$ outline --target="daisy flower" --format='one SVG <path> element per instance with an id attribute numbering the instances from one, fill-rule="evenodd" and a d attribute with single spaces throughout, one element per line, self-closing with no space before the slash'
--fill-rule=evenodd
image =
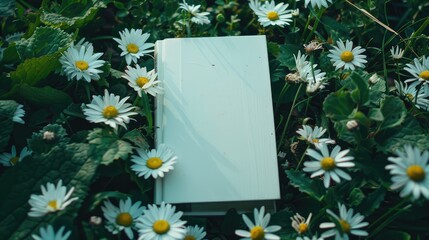
<path id="1" fill-rule="evenodd" d="M 206 232 L 205 232 L 203 227 L 200 228 L 198 225 L 193 226 L 195 227 L 189 226 L 186 229 L 186 233 L 184 238 L 182 239 L 185 240 L 201 240 L 206 236 Z"/>
<path id="2" fill-rule="evenodd" d="M 292 222 L 292 226 L 299 234 L 303 234 L 307 232 L 309 228 L 310 221 L 312 216 L 312 214 L 311 212 L 306 220 L 304 217 L 303 217 L 298 213 L 297 213 L 292 217 L 291 218 Z"/>
<path id="3" fill-rule="evenodd" d="M 396 153 L 399 157 L 389 157 L 388 160 L 394 164 L 386 165 L 386 170 L 390 170 L 390 174 L 393 175 L 391 179 L 393 183 L 391 187 L 394 190 L 401 189 L 400 196 L 405 197 L 412 195 L 412 199 L 418 199 L 422 194 L 427 199 L 429 199 L 429 167 L 428 163 L 429 159 L 429 151 L 422 152 L 419 148 L 406 145 L 403 151 L 398 150 Z"/>
<path id="4" fill-rule="evenodd" d="M 340 216 L 338 216 L 333 212 L 327 208 L 327 213 L 332 216 L 335 220 L 335 222 L 328 222 L 320 224 L 320 228 L 324 229 L 327 228 L 333 228 L 322 234 L 322 238 L 327 238 L 335 235 L 335 240 L 349 240 L 349 234 L 362 237 L 368 236 L 368 232 L 361 229 L 362 228 L 368 226 L 368 222 L 363 222 L 364 216 L 358 213 L 354 214 L 353 209 L 346 210 L 345 205 L 338 203 L 338 207 L 340 211 Z"/>
<path id="5" fill-rule="evenodd" d="M 92 79 L 97 80 L 101 78 L 98 74 L 103 72 L 102 70 L 98 69 L 104 65 L 105 61 L 99 59 L 104 53 L 95 53 L 92 45 L 87 46 L 86 48 L 83 44 L 79 49 L 73 46 L 69 47 L 62 55 L 59 60 L 62 65 L 62 70 L 66 75 L 69 81 L 73 79 L 79 80 L 83 79 L 89 83 Z"/>
<path id="6" fill-rule="evenodd" d="M 39 236 L 34 234 L 32 234 L 32 238 L 35 240 L 67 240 L 71 234 L 71 231 L 68 231 L 64 233 L 65 227 L 63 226 L 57 231 L 59 232 L 55 232 L 53 226 L 51 225 L 49 225 L 45 228 L 41 227 L 39 231 L 40 233 L 40 235 Z"/>
<path id="7" fill-rule="evenodd" d="M 353 48 L 353 44 L 352 41 L 346 40 L 346 44 L 343 43 L 342 40 L 337 41 L 337 46 L 334 46 L 334 49 L 330 50 L 330 54 L 328 54 L 330 60 L 336 68 L 337 70 L 343 67 L 346 71 L 348 69 L 353 70 L 357 67 L 364 67 L 364 63 L 367 63 L 366 56 L 362 54 L 365 50 L 359 46 Z"/>
<path id="8" fill-rule="evenodd" d="M 416 86 L 406 86 L 408 85 L 401 82 L 395 80 L 395 85 L 398 92 L 399 96 L 403 96 L 410 102 L 414 104 L 417 108 L 422 109 L 428 111 L 429 109 L 429 85 L 425 85 L 420 89 L 418 95 L 417 92 Z"/>
<path id="9" fill-rule="evenodd" d="M 12 121 L 23 124 L 25 124 L 24 120 L 21 118 L 23 118 L 25 114 L 25 110 L 23 109 L 23 105 L 21 104 L 19 104 L 16 109 L 13 116 Z"/>
<path id="10" fill-rule="evenodd" d="M 131 169 L 136 172 L 139 177 L 142 176 L 146 179 L 151 176 L 154 178 L 160 177 L 164 177 L 164 173 L 168 172 L 173 169 L 174 169 L 173 164 L 176 162 L 177 158 L 174 154 L 172 150 L 162 143 L 157 149 L 152 149 L 151 151 L 142 149 L 137 149 L 137 155 L 132 155 L 131 159 L 135 164 L 131 166 Z"/>
<path id="11" fill-rule="evenodd" d="M 260 22 L 262 26 L 266 27 L 272 25 L 277 25 L 284 28 L 285 25 L 289 25 L 289 22 L 292 22 L 292 16 L 291 11 L 286 8 L 290 5 L 288 4 L 280 3 L 276 5 L 273 0 L 269 4 L 267 0 L 264 5 L 262 5 L 251 0 L 249 5 L 258 17 L 258 21 Z"/>
<path id="12" fill-rule="evenodd" d="M 186 231 L 185 227 L 186 221 L 179 220 L 183 213 L 182 211 L 175 212 L 175 206 L 162 202 L 159 208 L 155 205 L 148 205 L 148 209 L 144 210 L 144 214 L 138 219 L 136 225 L 140 234 L 139 240 L 181 240 L 185 237 Z"/>
<path id="13" fill-rule="evenodd" d="M 308 4 L 311 3 L 312 8 L 315 8 L 317 6 L 319 8 L 323 7 L 322 6 L 326 8 L 328 7 L 328 2 L 331 3 L 332 3 L 332 0 L 305 0 L 305 8 L 307 8 Z"/>
<path id="14" fill-rule="evenodd" d="M 124 230 L 129 239 L 134 239 L 134 234 L 132 228 L 134 228 L 137 220 L 142 214 L 145 207 L 140 207 L 141 203 L 140 201 L 132 204 L 130 197 L 126 200 L 120 200 L 119 207 L 114 206 L 109 200 L 104 202 L 104 206 L 101 207 L 103 212 L 103 214 L 107 221 L 105 227 L 111 232 L 115 235 L 119 233 L 120 231 Z"/>
<path id="15" fill-rule="evenodd" d="M 242 237 L 241 240 L 263 240 L 267 239 L 272 240 L 280 240 L 280 237 L 272 233 L 280 230 L 282 228 L 276 225 L 268 226 L 270 219 L 270 213 L 265 214 L 265 208 L 263 205 L 260 210 L 254 208 L 254 213 L 255 225 L 244 213 L 242 216 L 243 220 L 246 224 L 250 231 L 242 230 L 235 230 L 235 234 Z"/>
<path id="16" fill-rule="evenodd" d="M 94 123 L 98 123 L 102 122 L 110 126 L 115 129 L 117 129 L 118 125 L 122 126 L 126 129 L 126 125 L 132 119 L 129 117 L 138 113 L 131 111 L 135 109 L 131 104 L 125 103 L 129 97 L 126 97 L 120 100 L 120 97 L 113 94 L 109 94 L 106 89 L 104 96 L 94 96 L 90 104 L 86 104 L 86 108 L 82 109 L 85 115 L 87 120 Z"/>
<path id="17" fill-rule="evenodd" d="M 182 9 L 190 14 L 192 17 L 191 16 L 191 21 L 197 24 L 203 25 L 206 24 L 210 24 L 210 20 L 208 19 L 207 15 L 209 15 L 209 12 L 199 12 L 200 10 L 198 9 L 202 6 L 200 5 L 190 5 L 188 4 L 183 0 L 183 3 L 179 3 L 179 8 Z"/>
<path id="18" fill-rule="evenodd" d="M 0 155 L 0 164 L 7 167 L 16 165 L 19 162 L 27 156 L 31 155 L 32 153 L 33 152 L 26 147 L 25 147 L 22 149 L 19 155 L 17 154 L 16 147 L 13 145 L 11 149 L 11 153 L 4 153 Z"/>
<path id="19" fill-rule="evenodd" d="M 390 50 L 391 56 L 394 60 L 398 60 L 402 58 L 404 53 L 404 50 L 400 48 L 398 47 L 400 46 L 396 46 L 396 49 L 393 45 L 392 48 Z"/>
<path id="20" fill-rule="evenodd" d="M 311 178 L 322 175 L 324 175 L 324 184 L 325 188 L 328 188 L 330 184 L 330 179 L 334 180 L 335 182 L 340 183 L 340 179 L 351 180 L 351 176 L 339 168 L 355 167 L 355 164 L 351 161 L 355 158 L 351 156 L 346 156 L 350 150 L 343 150 L 342 152 L 340 146 L 335 146 L 331 153 L 330 153 L 326 144 L 322 144 L 319 149 L 320 153 L 312 149 L 308 149 L 305 154 L 312 157 L 316 161 L 308 161 L 304 162 L 304 166 L 306 166 L 302 169 L 306 172 L 314 172 L 311 174 Z"/>
<path id="21" fill-rule="evenodd" d="M 302 54 L 299 50 L 297 55 L 294 55 L 296 70 L 297 70 L 297 74 L 299 77 L 298 82 L 306 82 L 307 84 L 307 92 L 310 93 L 314 92 L 319 89 L 323 89 L 324 88 L 326 84 L 324 81 L 326 73 L 325 73 L 320 70 L 316 68 L 318 64 L 312 64 L 306 60 L 307 56 L 308 55 Z"/>
<path id="22" fill-rule="evenodd" d="M 163 88 L 159 85 L 160 81 L 154 81 L 157 77 L 155 70 L 147 71 L 145 66 L 142 68 L 136 64 L 136 68 L 131 67 L 127 65 L 127 70 L 125 70 L 126 75 L 122 75 L 122 77 L 128 80 L 128 85 L 136 91 L 141 98 L 142 96 L 142 91 L 149 94 L 153 96 L 163 92 Z"/>
<path id="23" fill-rule="evenodd" d="M 36 217 L 40 217 L 52 212 L 56 212 L 65 208 L 74 201 L 78 199 L 78 197 L 70 198 L 74 190 L 73 186 L 67 193 L 67 188 L 62 185 L 62 180 L 59 180 L 56 187 L 53 183 L 47 183 L 46 188 L 42 184 L 41 188 L 42 194 L 38 195 L 33 194 L 30 196 L 29 203 L 31 207 L 30 211 L 27 216 Z"/>
<path id="24" fill-rule="evenodd" d="M 335 141 L 331 139 L 327 138 L 321 138 L 322 136 L 326 131 L 326 129 L 322 127 L 317 126 L 313 129 L 312 127 L 307 125 L 303 125 L 302 128 L 296 131 L 300 136 L 299 138 L 303 140 L 305 140 L 309 143 L 315 145 L 315 147 L 320 148 L 322 144 L 335 144 Z"/>
<path id="25" fill-rule="evenodd" d="M 153 49 L 149 49 L 155 45 L 152 43 L 146 43 L 150 35 L 149 33 L 143 33 L 141 29 L 131 29 L 131 31 L 127 29 L 119 33 L 121 39 L 115 38 L 112 39 L 119 43 L 118 47 L 122 50 L 121 56 L 125 56 L 126 61 L 129 66 L 132 62 L 137 63 L 137 60 L 145 55 L 154 51 Z"/>
<path id="26" fill-rule="evenodd" d="M 427 57 L 423 56 L 421 61 L 420 61 L 416 58 L 414 58 L 414 65 L 412 64 L 406 64 L 406 67 L 403 69 L 407 71 L 414 77 L 409 79 L 408 79 L 404 82 L 413 82 L 415 81 L 414 85 L 418 85 L 420 83 L 418 82 L 425 84 L 429 83 L 429 57 Z"/>
<path id="27" fill-rule="evenodd" d="M 296 240 L 325 240 L 321 237 L 317 237 L 317 235 L 312 236 L 311 238 L 306 236 L 300 237 L 302 236 L 297 237 Z"/>

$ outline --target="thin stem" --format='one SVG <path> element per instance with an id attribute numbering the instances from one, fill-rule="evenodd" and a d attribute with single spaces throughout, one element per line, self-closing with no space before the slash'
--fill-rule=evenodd
<path id="1" fill-rule="evenodd" d="M 187 36 L 190 37 L 192 36 L 191 31 L 190 24 L 188 20 L 186 23 Z"/>
<path id="2" fill-rule="evenodd" d="M 153 128 L 153 119 L 151 110 L 148 96 L 146 95 L 148 94 L 142 94 L 143 103 L 144 113 L 145 111 L 145 116 L 148 122 L 148 134 L 151 135 Z"/>
<path id="3" fill-rule="evenodd" d="M 370 228 L 377 226 L 378 226 L 380 221 L 383 221 L 383 218 L 387 217 L 389 215 L 393 212 L 397 210 L 397 209 L 401 209 L 400 207 L 409 199 L 405 198 L 393 207 L 391 208 L 376 220 L 374 222 L 373 221 L 369 227 Z M 371 235 L 373 235 L 372 233 Z"/>
<path id="4" fill-rule="evenodd" d="M 307 145 L 307 147 L 303 154 L 302 155 L 300 159 L 296 168 L 294 169 L 297 170 L 298 170 L 306 154 L 305 154 L 307 151 L 310 145 Z"/>
<path id="5" fill-rule="evenodd" d="M 286 81 L 280 93 L 278 98 L 274 109 L 275 109 L 275 113 L 277 111 L 280 104 L 281 99 L 283 99 L 284 95 L 289 88 L 290 84 L 289 85 Z"/>

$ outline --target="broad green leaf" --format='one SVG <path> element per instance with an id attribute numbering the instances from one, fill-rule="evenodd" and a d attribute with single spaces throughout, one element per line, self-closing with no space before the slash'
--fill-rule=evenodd
<path id="1" fill-rule="evenodd" d="M 5 239 L 29 239 L 31 234 L 36 232 L 40 227 L 52 222 L 59 217 L 64 216 L 74 219 L 89 190 L 89 186 L 92 180 L 101 159 L 101 153 L 94 148 L 87 144 L 71 144 L 66 146 L 56 147 L 46 154 L 34 154 L 30 157 L 28 157 L 14 167 L 7 170 L 0 179 L 0 190 L 2 193 L 0 200 L 0 231 Z M 28 202 L 31 194 L 41 194 L 40 186 L 45 185 L 49 182 L 56 184 L 61 178 L 64 184 L 69 189 L 72 187 L 76 188 L 71 196 L 80 198 L 75 201 L 63 210 L 49 214 L 43 217 L 36 218 L 27 216 L 30 209 Z"/>
<path id="2" fill-rule="evenodd" d="M 89 207 L 89 211 L 92 211 L 100 205 L 102 201 L 106 200 L 109 198 L 113 198 L 125 200 L 129 195 L 116 191 L 108 191 L 106 192 L 100 192 L 94 195 L 94 196 L 91 202 L 91 206 Z"/>
<path id="3" fill-rule="evenodd" d="M 66 107 L 73 102 L 70 96 L 64 92 L 53 88 L 49 86 L 43 87 L 41 88 L 37 87 L 33 87 L 26 84 L 22 84 L 24 85 L 19 86 L 17 92 L 19 96 L 31 103 L 37 106 L 48 107 L 54 105 L 58 105 Z"/>
<path id="4" fill-rule="evenodd" d="M 14 13 L 15 6 L 16 4 L 15 0 L 3 0 L 1 1 L 0 2 L 0 17 L 3 17 L 12 16 Z"/>
<path id="5" fill-rule="evenodd" d="M 331 120 L 336 121 L 348 119 L 350 114 L 352 113 L 355 107 L 355 105 L 349 92 L 345 91 L 337 91 L 337 92 L 329 94 L 325 99 L 324 103 L 323 104 L 323 109 L 326 114 L 327 117 L 331 118 Z"/>
<path id="6" fill-rule="evenodd" d="M 359 212 L 365 216 L 368 216 L 374 212 L 372 211 L 374 211 L 380 207 L 380 205 L 384 200 L 385 195 L 387 191 L 383 188 L 378 188 L 373 192 L 369 193 L 363 200 L 356 208 L 356 211 Z"/>
<path id="7" fill-rule="evenodd" d="M 384 130 L 390 128 L 398 126 L 403 122 L 407 114 L 407 111 L 404 104 L 402 100 L 396 97 L 392 96 L 388 96 L 382 101 L 381 105 L 380 110 L 383 115 L 384 119 L 381 123 L 380 127 L 380 130 Z"/>
<path id="8" fill-rule="evenodd" d="M 410 234 L 406 232 L 397 230 L 388 230 L 381 233 L 376 236 L 376 239 L 381 239 L 398 240 L 410 240 L 412 239 Z"/>
<path id="9" fill-rule="evenodd" d="M 68 47 L 73 41 L 71 35 L 57 28 L 45 27 L 38 27 L 30 38 L 16 41 L 16 48 L 21 59 L 35 58 L 56 53 Z"/>
<path id="10" fill-rule="evenodd" d="M 33 133 L 32 137 L 28 141 L 28 145 L 33 152 L 41 154 L 42 153 L 46 153 L 50 151 L 53 147 L 67 144 L 69 142 L 69 138 L 65 137 L 67 136 L 66 130 L 61 126 L 57 124 L 49 124 L 42 129 L 38 132 Z"/>
<path id="11" fill-rule="evenodd" d="M 370 102 L 375 106 L 379 106 L 380 102 L 384 95 L 386 91 L 386 83 L 384 79 L 380 78 L 379 79 L 375 84 L 374 84 L 369 87 L 370 91 L 369 94 Z"/>
<path id="12" fill-rule="evenodd" d="M 127 132 L 122 138 L 122 139 L 127 140 L 135 145 L 140 148 L 146 149 L 150 147 L 149 146 L 141 132 L 137 129 L 134 129 L 134 130 Z"/>
<path id="13" fill-rule="evenodd" d="M 19 104 L 14 101 L 10 100 L 0 100 L 0 151 L 4 151 L 2 150 L 7 146 L 10 136 L 11 133 L 13 129 L 13 124 L 14 126 L 13 119 L 12 121 L 16 109 L 17 109 L 18 105 Z"/>
<path id="14" fill-rule="evenodd" d="M 321 201 L 323 199 L 325 191 L 322 181 L 318 181 L 310 178 L 300 171 L 294 170 L 286 170 L 286 173 L 290 181 L 290 184 L 296 187 L 302 192 L 306 193 L 317 200 L 317 201 Z"/>
<path id="15" fill-rule="evenodd" d="M 298 55 L 297 54 L 300 49 L 302 52 L 302 47 L 298 46 L 300 45 L 289 44 L 285 44 L 280 46 L 280 53 L 277 59 L 279 62 L 280 60 L 281 65 L 284 66 L 288 67 L 290 69 L 294 69 L 296 68 L 295 64 L 294 55 Z"/>
<path id="16" fill-rule="evenodd" d="M 360 188 L 354 188 L 350 193 L 350 194 L 348 198 L 348 202 L 350 206 L 357 206 L 364 200 L 365 196 L 365 195 Z"/>
<path id="17" fill-rule="evenodd" d="M 53 70 L 57 69 L 60 65 L 59 61 L 60 53 L 53 54 L 47 55 L 40 57 L 27 59 L 22 63 L 18 66 L 16 70 L 10 73 L 11 78 L 13 79 L 16 84 L 26 83 L 30 86 L 34 86 L 36 84 L 41 80 L 47 77 Z"/>
<path id="18" fill-rule="evenodd" d="M 383 113 L 382 113 L 380 108 L 371 108 L 368 113 L 368 117 L 373 120 L 380 122 L 382 122 L 384 119 Z"/>
<path id="19" fill-rule="evenodd" d="M 46 9 L 42 9 L 42 12 L 40 18 L 41 22 L 49 26 L 62 29 L 77 28 L 81 27 L 85 25 L 89 22 L 93 20 L 97 13 L 100 8 L 106 8 L 106 5 L 101 1 L 88 1 L 87 6 L 76 6 L 76 8 L 83 9 L 80 13 L 69 14 L 73 17 L 63 15 L 65 11 L 70 9 L 61 9 L 57 10 L 61 13 L 50 12 Z"/>
<path id="20" fill-rule="evenodd" d="M 336 131 L 338 136 L 340 139 L 349 143 L 355 143 L 354 130 L 352 131 L 347 128 L 347 123 L 349 120 L 348 119 L 344 120 L 337 121 L 334 123 L 334 127 Z"/>
<path id="21" fill-rule="evenodd" d="M 355 72 L 354 72 L 347 78 L 351 79 L 351 81 L 355 87 L 356 88 L 352 90 L 351 95 L 352 98 L 354 102 L 362 106 L 368 105 L 369 101 L 369 93 L 368 80 L 364 79 L 359 73 Z"/>
<path id="22" fill-rule="evenodd" d="M 90 132 L 88 136 L 88 140 L 91 145 L 95 146 L 98 151 L 104 152 L 101 163 L 105 165 L 109 165 L 111 163 L 115 160 L 120 159 L 127 159 L 128 154 L 132 153 L 133 148 L 131 144 L 123 140 L 119 139 L 119 137 L 112 131 L 97 128 Z"/>

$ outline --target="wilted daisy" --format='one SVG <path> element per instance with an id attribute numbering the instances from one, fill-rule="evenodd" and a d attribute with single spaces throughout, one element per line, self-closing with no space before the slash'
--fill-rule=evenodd
<path id="1" fill-rule="evenodd" d="M 201 240 L 206 236 L 206 232 L 205 232 L 203 227 L 201 227 L 201 228 L 197 225 L 193 226 L 190 226 L 186 227 L 186 233 L 184 238 L 182 239 L 185 240 Z"/>
<path id="2" fill-rule="evenodd" d="M 32 238 L 35 240 L 67 240 L 71 234 L 71 231 L 68 231 L 64 233 L 65 227 L 63 226 L 57 231 L 59 232 L 55 232 L 53 226 L 51 225 L 49 225 L 45 228 L 42 227 L 39 229 L 40 235 L 38 235 L 32 234 Z"/>
<path id="3" fill-rule="evenodd" d="M 407 71 L 414 77 L 409 79 L 408 79 L 404 82 L 413 82 L 415 81 L 414 85 L 418 85 L 419 83 L 428 84 L 429 82 L 429 57 L 427 57 L 423 56 L 421 61 L 419 61 L 416 57 L 414 60 L 414 64 L 406 64 L 406 67 L 403 69 Z"/>
<path id="4" fill-rule="evenodd" d="M 307 84 L 307 93 L 311 93 L 315 91 L 320 88 L 320 89 L 324 88 L 326 84 L 324 81 L 326 73 L 322 72 L 321 70 L 317 69 L 317 64 L 312 64 L 306 60 L 307 56 L 307 55 L 303 54 L 299 51 L 298 50 L 298 54 L 294 56 L 295 61 L 295 65 L 297 72 L 295 75 L 292 75 L 293 78 L 294 76 L 298 77 L 295 81 L 308 83 Z"/>
<path id="5" fill-rule="evenodd" d="M 312 127 L 307 125 L 303 125 L 302 128 L 296 131 L 300 136 L 299 138 L 303 140 L 305 140 L 309 143 L 314 145 L 318 148 L 320 148 L 322 144 L 335 144 L 335 141 L 329 138 L 321 138 L 322 136 L 326 131 L 326 129 L 322 127 L 316 126 L 315 126 L 314 130 Z"/>
<path id="6" fill-rule="evenodd" d="M 140 148 L 136 150 L 138 155 L 134 155 L 130 158 L 135 164 L 131 166 L 131 169 L 135 171 L 138 176 L 144 176 L 145 180 L 151 176 L 154 178 L 160 177 L 164 177 L 164 173 L 165 173 L 175 168 L 173 166 L 177 159 L 177 156 L 174 155 L 173 151 L 164 144 L 160 144 L 159 149 L 145 150 Z"/>
<path id="7" fill-rule="evenodd" d="M 361 54 L 366 50 L 358 46 L 353 49 L 353 45 L 352 41 L 346 40 L 346 44 L 344 46 L 343 40 L 337 41 L 337 46 L 334 46 L 334 49 L 330 50 L 330 54 L 328 54 L 330 60 L 336 68 L 336 70 L 344 67 L 345 70 L 349 69 L 353 70 L 357 67 L 364 67 L 364 63 L 367 63 L 366 56 Z"/>
<path id="8" fill-rule="evenodd" d="M 286 8 L 290 5 L 282 3 L 275 4 L 274 0 L 270 2 L 266 1 L 264 5 L 262 5 L 258 2 L 250 1 L 249 5 L 254 12 L 258 16 L 258 20 L 262 26 L 266 27 L 272 25 L 277 25 L 283 27 L 291 22 L 292 22 L 292 16 L 291 11 Z"/>
<path id="9" fill-rule="evenodd" d="M 307 8 L 308 4 L 311 3 L 311 5 L 314 9 L 317 6 L 319 8 L 323 7 L 322 6 L 326 8 L 328 7 L 328 2 L 331 3 L 332 3 L 332 0 L 305 0 L 305 8 Z"/>
<path id="10" fill-rule="evenodd" d="M 305 44 L 303 45 L 305 50 L 307 53 L 308 54 L 314 51 L 318 50 L 323 49 L 323 46 L 321 42 L 320 44 L 320 42 L 316 40 L 312 40 L 309 44 Z"/>
<path id="11" fill-rule="evenodd" d="M 320 223 L 320 228 L 324 229 L 327 228 L 333 228 L 322 234 L 322 238 L 327 238 L 335 235 L 335 240 L 349 240 L 349 234 L 358 236 L 363 237 L 368 236 L 368 232 L 361 229 L 362 228 L 368 226 L 368 222 L 363 222 L 364 216 L 358 213 L 354 214 L 354 212 L 351 208 L 347 210 L 345 205 L 338 203 L 338 207 L 340 211 L 340 215 L 338 216 L 333 212 L 327 208 L 327 213 L 332 216 L 335 220 L 335 222 Z"/>
<path id="12" fill-rule="evenodd" d="M 132 62 L 137 63 L 137 60 L 145 55 L 154 51 L 153 49 L 149 49 L 155 45 L 152 43 L 146 43 L 150 35 L 149 33 L 143 33 L 141 29 L 132 29 L 130 30 L 126 29 L 120 33 L 120 39 L 116 38 L 112 39 L 119 43 L 118 47 L 122 50 L 121 56 L 125 56 L 126 61 L 129 66 Z"/>
<path id="13" fill-rule="evenodd" d="M 197 24 L 203 25 L 206 24 L 210 24 L 210 21 L 207 16 L 210 13 L 206 12 L 199 12 L 200 10 L 198 9 L 202 6 L 200 5 L 190 5 L 188 4 L 183 0 L 183 3 L 179 3 L 179 8 L 180 8 L 187 12 L 191 15 L 191 21 Z"/>
<path id="14" fill-rule="evenodd" d="M 303 234 L 307 232 L 309 228 L 310 222 L 312 215 L 312 213 L 310 213 L 307 219 L 306 219 L 299 214 L 300 213 L 296 213 L 293 217 L 291 217 L 292 222 L 292 226 L 299 234 Z"/>
<path id="15" fill-rule="evenodd" d="M 47 183 L 46 188 L 42 184 L 41 188 L 42 194 L 40 195 L 33 194 L 30 196 L 29 203 L 31 207 L 30 212 L 27 214 L 32 217 L 40 217 L 52 212 L 63 210 L 65 208 L 74 201 L 78 199 L 78 197 L 70 198 L 74 190 L 73 186 L 67 193 L 67 188 L 62 185 L 62 180 L 59 180 L 56 187 L 53 183 Z"/>
<path id="16" fill-rule="evenodd" d="M 429 199 L 429 151 L 421 152 L 420 148 L 406 145 L 403 151 L 399 150 L 395 151 L 398 157 L 389 157 L 388 160 L 394 164 L 387 165 L 386 168 L 393 176 L 391 179 L 393 183 L 390 187 L 394 190 L 401 189 L 400 196 L 405 197 L 412 195 L 412 198 L 417 199 L 422 195 L 427 199 Z"/>
<path id="17" fill-rule="evenodd" d="M 429 85 L 424 85 L 419 91 L 417 95 L 417 90 L 416 86 L 406 86 L 408 85 L 398 81 L 395 81 L 395 86 L 400 96 L 404 96 L 409 102 L 414 103 L 416 107 L 424 110 L 429 111 Z"/>
<path id="18" fill-rule="evenodd" d="M 399 48 L 399 46 L 396 46 L 396 49 L 393 45 L 391 49 L 390 48 L 391 56 L 394 60 L 402 59 L 401 58 L 403 57 L 404 51 L 403 49 Z"/>
<path id="19" fill-rule="evenodd" d="M 175 212 L 175 206 L 162 202 L 159 208 L 155 205 L 148 205 L 148 209 L 144 210 L 144 214 L 137 221 L 136 227 L 137 227 L 140 235 L 139 240 L 181 240 L 185 237 L 186 231 L 185 227 L 186 221 L 179 220 L 183 213 L 182 211 Z"/>
<path id="20" fill-rule="evenodd" d="M 136 91 L 141 98 L 142 96 L 142 91 L 156 97 L 156 94 L 162 93 L 163 91 L 162 87 L 159 85 L 160 81 L 156 81 L 157 74 L 154 69 L 148 72 L 145 67 L 142 68 L 136 64 L 136 68 L 128 66 L 125 72 L 126 74 L 121 76 L 128 80 L 128 85 Z"/>
<path id="21" fill-rule="evenodd" d="M 331 179 L 340 184 L 340 179 L 351 180 L 351 176 L 339 168 L 355 167 L 355 164 L 351 161 L 355 158 L 351 156 L 345 156 L 349 153 L 349 149 L 341 151 L 340 146 L 336 145 L 330 154 L 327 144 L 322 144 L 319 148 L 319 152 L 312 149 L 307 149 L 306 154 L 313 158 L 316 161 L 308 161 L 304 162 L 304 166 L 306 166 L 302 169 L 306 172 L 312 172 L 311 177 L 312 178 L 317 176 L 324 175 L 324 185 L 327 189 L 329 187 Z"/>
<path id="22" fill-rule="evenodd" d="M 21 118 L 23 118 L 25 114 L 25 110 L 23 109 L 23 105 L 21 104 L 19 104 L 16 109 L 13 116 L 12 121 L 23 124 L 25 124 L 24 120 Z"/>
<path id="23" fill-rule="evenodd" d="M 102 70 L 98 69 L 104 65 L 105 61 L 99 59 L 104 53 L 95 53 L 92 44 L 87 47 L 83 45 L 78 49 L 73 46 L 69 47 L 63 54 L 59 60 L 62 65 L 62 69 L 69 80 L 74 80 L 72 79 L 81 80 L 82 78 L 89 83 L 92 79 L 97 80 L 101 78 L 98 74 L 103 72 Z"/>
<path id="24" fill-rule="evenodd" d="M 132 229 L 134 228 L 137 220 L 142 214 L 145 207 L 141 206 L 141 202 L 139 201 L 133 204 L 132 203 L 130 197 L 126 200 L 120 200 L 118 208 L 109 201 L 109 200 L 104 202 L 104 206 L 101 207 L 103 212 L 104 217 L 106 218 L 107 222 L 105 226 L 109 231 L 116 235 L 121 232 L 120 231 L 124 230 L 129 239 L 134 239 L 134 234 Z"/>
<path id="25" fill-rule="evenodd" d="M 117 129 L 118 125 L 122 126 L 127 129 L 126 124 L 132 119 L 129 117 L 138 113 L 131 111 L 135 109 L 131 104 L 125 103 L 129 97 L 126 97 L 120 100 L 120 97 L 113 94 L 109 94 L 106 89 L 104 96 L 94 96 L 90 104 L 86 104 L 86 108 L 82 109 L 85 115 L 87 120 L 94 123 L 104 123 L 110 126 L 115 129 Z"/>
<path id="26" fill-rule="evenodd" d="M 300 236 L 295 239 L 297 240 L 325 240 L 321 237 L 319 237 L 316 235 L 312 236 L 311 238 L 306 236 Z"/>
<path id="27" fill-rule="evenodd" d="M 270 213 L 265 214 L 265 208 L 263 205 L 260 210 L 254 208 L 254 214 L 255 224 L 244 214 L 242 216 L 243 220 L 246 224 L 250 231 L 242 230 L 236 230 L 235 233 L 237 235 L 243 237 L 242 240 L 262 240 L 266 239 L 273 240 L 280 240 L 280 237 L 272 233 L 280 230 L 282 228 L 276 225 L 268 226 L 270 219 Z"/>
<path id="28" fill-rule="evenodd" d="M 22 149 L 19 155 L 17 154 L 16 147 L 13 145 L 11 149 L 11 153 L 4 153 L 0 155 L 0 164 L 7 167 L 16 165 L 19 162 L 27 156 L 31 155 L 32 151 L 28 149 L 25 147 Z"/>

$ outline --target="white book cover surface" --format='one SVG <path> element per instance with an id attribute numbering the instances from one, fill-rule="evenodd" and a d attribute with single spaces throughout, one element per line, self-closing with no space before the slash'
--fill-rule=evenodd
<path id="1" fill-rule="evenodd" d="M 178 158 L 173 170 L 167 173 L 163 179 L 157 180 L 155 201 L 159 203 L 163 201 L 170 203 L 197 203 L 280 199 L 278 170 L 268 60 L 265 36 L 241 36 L 239 37 L 224 37 L 168 39 L 156 42 L 156 66 L 158 73 L 158 79 L 162 81 L 165 93 L 157 98 L 156 121 L 156 145 L 163 143 L 172 148 Z"/>

